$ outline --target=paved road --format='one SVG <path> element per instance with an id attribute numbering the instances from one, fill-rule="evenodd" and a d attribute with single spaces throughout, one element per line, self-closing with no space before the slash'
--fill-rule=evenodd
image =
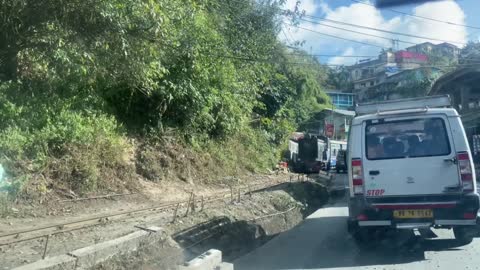
<path id="1" fill-rule="evenodd" d="M 459 246 L 452 239 L 454 234 L 448 230 L 434 230 L 439 237 L 434 239 L 423 239 L 408 230 L 398 234 L 380 239 L 372 247 L 366 248 L 357 246 L 347 233 L 346 222 L 348 212 L 344 198 L 339 198 L 310 216 L 301 224 L 289 231 L 282 233 L 266 244 L 234 262 L 236 270 L 300 269 L 406 269 L 411 270 L 422 269 L 446 269 L 450 270 L 463 269 L 480 269 L 480 239 L 476 239 L 468 246 Z M 336 178 L 337 185 L 341 185 L 345 180 L 345 175 Z"/>

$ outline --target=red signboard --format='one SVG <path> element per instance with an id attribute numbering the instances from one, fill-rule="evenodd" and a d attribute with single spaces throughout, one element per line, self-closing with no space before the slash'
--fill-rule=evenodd
<path id="1" fill-rule="evenodd" d="M 423 54 L 406 51 L 399 51 L 395 53 L 395 57 L 397 61 L 400 61 L 404 59 L 412 59 L 420 61 L 426 61 L 428 60 L 427 55 Z"/>
<path id="2" fill-rule="evenodd" d="M 335 125 L 331 124 L 326 123 L 325 126 L 325 136 L 329 137 L 333 137 L 334 133 L 334 126 Z"/>

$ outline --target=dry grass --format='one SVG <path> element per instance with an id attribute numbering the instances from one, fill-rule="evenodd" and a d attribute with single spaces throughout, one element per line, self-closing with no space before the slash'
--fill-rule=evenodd
<path id="1" fill-rule="evenodd" d="M 12 202 L 11 200 L 6 193 L 2 192 L 0 192 L 0 218 L 4 218 L 12 214 Z"/>

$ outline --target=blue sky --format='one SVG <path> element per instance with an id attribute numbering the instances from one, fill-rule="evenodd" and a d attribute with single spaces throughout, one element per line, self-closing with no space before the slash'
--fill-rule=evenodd
<path id="1" fill-rule="evenodd" d="M 456 24 L 443 23 L 399 14 L 387 9 L 377 9 L 372 6 L 363 4 L 350 0 L 300 0 L 299 6 L 307 15 L 352 24 L 430 38 L 435 40 L 399 35 L 346 25 L 342 25 L 329 21 L 323 21 L 310 17 L 304 17 L 307 21 L 301 21 L 299 27 L 292 26 L 286 23 L 280 37 L 284 42 L 303 41 L 303 49 L 313 54 L 322 54 L 346 56 L 368 55 L 377 55 L 384 48 L 392 47 L 392 39 L 399 39 L 398 45 L 399 49 L 410 46 L 414 43 L 421 43 L 427 41 L 434 43 L 440 43 L 444 40 L 461 47 L 470 40 L 478 41 L 480 35 L 480 0 L 462 0 L 456 1 L 450 0 L 429 2 L 418 5 L 413 5 L 394 7 L 392 9 L 424 17 Z M 332 64 L 352 64 L 363 58 L 321 57 L 321 62 Z M 285 7 L 291 9 L 296 5 L 297 0 L 287 0 Z M 345 31 L 338 28 L 342 28 L 372 35 L 376 37 Z M 330 36 L 339 37 L 360 42 L 358 43 L 334 38 Z M 474 29 L 457 25 L 466 25 L 478 27 L 479 29 Z M 374 1 L 360 0 L 370 3 Z M 329 27 L 324 24 L 337 27 L 337 28 Z M 323 23 L 324 25 L 319 25 L 315 22 Z M 318 33 L 330 35 L 326 36 Z"/>

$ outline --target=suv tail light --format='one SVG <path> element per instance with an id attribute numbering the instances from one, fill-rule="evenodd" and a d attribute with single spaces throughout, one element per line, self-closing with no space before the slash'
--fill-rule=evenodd
<path id="1" fill-rule="evenodd" d="M 463 191 L 468 192 L 474 191 L 473 174 L 470 159 L 468 152 L 459 152 L 457 153 L 458 165 L 461 179 L 463 188 Z"/>
<path id="2" fill-rule="evenodd" d="M 352 165 L 351 163 L 352 169 L 353 189 L 355 195 L 360 195 L 364 193 L 363 186 L 363 180 L 362 163 L 360 159 L 352 159 Z"/>

